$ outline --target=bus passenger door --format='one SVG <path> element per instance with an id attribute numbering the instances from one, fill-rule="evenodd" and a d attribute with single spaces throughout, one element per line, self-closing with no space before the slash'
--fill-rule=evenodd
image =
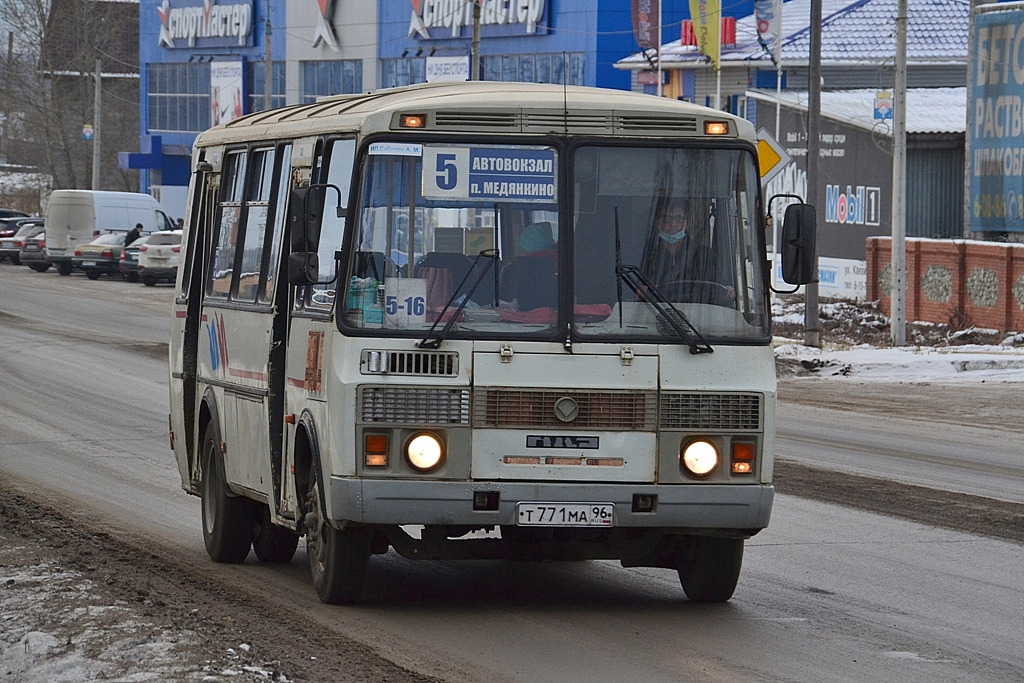
<path id="1" fill-rule="evenodd" d="M 175 284 L 177 291 L 173 306 L 169 351 L 170 375 L 170 416 L 171 444 L 175 454 L 183 489 L 198 493 L 199 480 L 197 458 L 196 410 L 198 394 L 197 385 L 197 362 L 201 312 L 202 284 L 210 221 L 210 210 L 216 190 L 213 177 L 208 170 L 208 165 L 201 161 L 201 168 L 195 172 L 187 210 L 188 219 L 182 241 L 185 251 Z"/>
<path id="2" fill-rule="evenodd" d="M 355 152 L 355 139 L 335 139 L 318 145 L 314 155 L 311 182 L 332 184 L 340 191 L 328 190 L 322 218 L 318 249 L 319 265 L 318 284 L 294 287 L 294 297 L 290 308 L 285 357 L 286 378 L 284 412 L 298 420 L 306 413 L 312 420 L 327 473 L 331 444 L 339 441 L 330 433 L 331 425 L 340 423 L 337 419 L 329 420 L 328 415 L 334 415 L 338 408 L 328 409 L 327 399 L 333 377 L 331 369 L 331 341 L 338 333 L 334 317 L 336 290 L 343 296 L 346 289 L 337 284 L 335 253 L 341 249 L 345 233 L 346 215 L 338 216 L 337 206 L 341 205 L 343 215 L 349 206 L 349 192 Z M 296 482 L 291 467 L 285 466 L 284 474 L 288 482 L 284 496 L 294 494 L 298 500 L 305 497 L 307 481 Z M 297 424 L 292 424 L 287 431 L 287 465 L 295 463 L 294 444 Z"/>

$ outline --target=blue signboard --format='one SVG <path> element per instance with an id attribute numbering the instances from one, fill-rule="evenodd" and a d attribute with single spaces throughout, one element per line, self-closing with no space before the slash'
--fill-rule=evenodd
<path id="1" fill-rule="evenodd" d="M 1020 38 L 1024 31 L 1024 9 L 1011 9 L 1006 11 L 983 12 L 976 15 L 972 40 L 974 55 L 974 71 L 970 76 L 970 102 L 972 121 L 968 131 L 971 157 L 968 161 L 970 172 L 970 231 L 1024 232 L 1024 116 L 1022 94 L 1024 86 L 1024 47 Z"/>
<path id="2" fill-rule="evenodd" d="M 555 151 L 548 148 L 531 148 L 423 146 L 423 197 L 437 199 L 465 199 L 477 201 L 527 201 L 551 203 L 557 201 Z"/>

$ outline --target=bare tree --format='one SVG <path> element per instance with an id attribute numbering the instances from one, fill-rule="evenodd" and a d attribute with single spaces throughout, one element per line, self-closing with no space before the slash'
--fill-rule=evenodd
<path id="1" fill-rule="evenodd" d="M 93 123 L 94 72 L 97 57 L 102 61 L 103 132 L 101 150 L 101 188 L 135 190 L 139 187 L 137 173 L 117 169 L 117 152 L 137 149 L 139 124 L 138 6 L 127 3 L 100 2 L 95 0 L 3 0 L 0 4 L 0 24 L 6 37 L 13 34 L 13 44 L 0 94 L 10 112 L 16 112 L 23 124 L 20 155 L 32 160 L 45 172 L 52 175 L 55 188 L 86 188 L 91 186 L 92 141 L 83 140 L 83 125 Z M 5 132 L 5 155 L 13 160 L 17 146 Z"/>

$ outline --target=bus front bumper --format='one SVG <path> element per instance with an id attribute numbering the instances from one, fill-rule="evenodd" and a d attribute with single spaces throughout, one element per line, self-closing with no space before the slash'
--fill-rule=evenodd
<path id="1" fill-rule="evenodd" d="M 330 477 L 329 516 L 336 521 L 381 525 L 516 525 L 518 503 L 614 503 L 614 527 L 655 527 L 685 529 L 745 529 L 755 532 L 768 526 L 774 496 L 774 486 L 758 484 L 728 485 L 709 484 L 670 485 L 502 482 L 463 482 L 354 479 Z M 475 492 L 498 492 L 497 510 L 474 510 Z M 634 512 L 635 496 L 657 496 L 651 512 Z"/>

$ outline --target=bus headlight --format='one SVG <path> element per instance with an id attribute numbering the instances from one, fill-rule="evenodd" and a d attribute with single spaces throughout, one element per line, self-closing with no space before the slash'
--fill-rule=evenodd
<path id="1" fill-rule="evenodd" d="M 444 450 L 441 442 L 434 434 L 422 433 L 413 437 L 406 446 L 406 456 L 409 463 L 414 469 L 421 471 L 428 471 L 434 469 L 442 462 L 444 455 Z"/>
<path id="2" fill-rule="evenodd" d="M 708 475 L 718 466 L 719 460 L 718 450 L 713 443 L 705 440 L 695 440 L 685 444 L 680 454 L 681 463 L 689 473 L 697 477 L 702 477 Z"/>

